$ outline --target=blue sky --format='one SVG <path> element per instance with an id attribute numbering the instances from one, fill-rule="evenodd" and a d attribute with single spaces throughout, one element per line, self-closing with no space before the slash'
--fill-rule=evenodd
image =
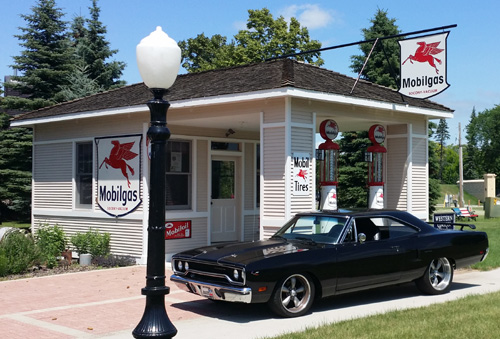
<path id="1" fill-rule="evenodd" d="M 135 59 L 135 46 L 159 25 L 176 41 L 188 39 L 204 32 L 207 37 L 218 33 L 232 38 L 240 29 L 244 29 L 248 15 L 248 9 L 260 9 L 267 6 L 275 18 L 282 15 L 286 18 L 293 16 L 299 19 L 302 25 L 308 27 L 312 39 L 319 40 L 326 47 L 363 40 L 361 28 L 368 28 L 377 8 L 387 10 L 389 18 L 394 18 L 401 31 L 406 32 L 457 24 L 448 37 L 448 82 L 451 86 L 447 90 L 430 99 L 456 110 L 453 119 L 448 120 L 451 136 L 449 144 L 458 144 L 458 122 L 464 130 L 474 106 L 477 112 L 492 108 L 500 102 L 500 85 L 496 84 L 500 76 L 500 67 L 497 60 L 500 53 L 499 35 L 500 29 L 500 1 L 426 1 L 371 1 L 367 0 L 357 1 L 334 0 L 312 1 L 252 0 L 224 1 L 220 0 L 204 1 L 199 0 L 183 1 L 157 0 L 100 0 L 101 20 L 106 26 L 108 31 L 107 38 L 112 48 L 120 50 L 113 58 L 128 63 L 122 78 L 129 84 L 141 82 Z M 3 7 L 0 23 L 0 77 L 12 74 L 12 56 L 20 54 L 19 40 L 12 35 L 21 33 L 18 27 L 26 27 L 26 23 L 19 14 L 30 14 L 36 0 L 16 0 Z M 351 55 L 360 54 L 358 46 L 322 52 L 325 63 L 322 67 L 355 77 L 349 68 Z M 88 17 L 91 0 L 56 0 L 56 4 L 66 13 L 65 20 L 70 21 L 76 16 L 81 15 Z M 462 132 L 462 142 L 466 141 Z"/>

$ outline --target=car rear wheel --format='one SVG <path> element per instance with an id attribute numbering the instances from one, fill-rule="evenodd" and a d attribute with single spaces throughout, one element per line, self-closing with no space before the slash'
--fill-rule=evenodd
<path id="1" fill-rule="evenodd" d="M 277 286 L 269 302 L 270 308 L 277 314 L 284 317 L 296 317 L 304 315 L 309 310 L 313 303 L 315 290 L 314 285 L 310 278 L 308 276 L 300 274 L 293 274 L 281 280 Z"/>
<path id="2" fill-rule="evenodd" d="M 448 293 L 450 289 L 453 278 L 453 268 L 448 259 L 444 257 L 433 260 L 431 263 L 430 263 L 423 276 L 416 281 L 416 285 L 421 291 L 425 293 L 434 295 Z"/>

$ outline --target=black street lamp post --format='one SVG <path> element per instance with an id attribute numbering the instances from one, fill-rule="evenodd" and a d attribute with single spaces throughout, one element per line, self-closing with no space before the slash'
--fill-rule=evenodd
<path id="1" fill-rule="evenodd" d="M 165 296 L 170 290 L 165 284 L 165 213 L 166 191 L 165 174 L 166 166 L 165 147 L 170 136 L 170 132 L 166 125 L 166 114 L 170 105 L 163 97 L 176 78 L 180 65 L 180 50 L 176 43 L 162 31 L 161 27 L 157 27 L 156 31 L 145 37 L 137 47 L 137 60 L 141 76 L 155 97 L 147 102 L 150 112 L 151 122 L 147 134 L 151 147 L 149 209 L 147 262 L 146 286 L 142 290 L 142 294 L 146 296 L 146 304 L 143 317 L 132 333 L 135 338 L 172 338 L 177 334 L 177 330 L 168 317 L 165 307 Z"/>

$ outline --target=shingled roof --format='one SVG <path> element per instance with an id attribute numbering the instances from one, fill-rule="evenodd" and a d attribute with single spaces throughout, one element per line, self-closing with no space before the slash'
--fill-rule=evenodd
<path id="1" fill-rule="evenodd" d="M 401 96 L 397 91 L 362 80 L 358 82 L 352 94 L 350 92 L 356 79 L 326 69 L 288 59 L 282 59 L 253 64 L 197 73 L 179 75 L 173 86 L 169 89 L 168 98 L 170 102 L 200 98 L 259 91 L 288 87 L 372 100 L 397 104 L 406 104 L 416 107 L 448 112 L 454 112 L 449 108 L 428 100 L 415 99 Z M 131 85 L 33 111 L 17 116 L 15 120 L 27 120 L 114 108 L 144 105 L 152 96 L 148 88 L 142 83 Z"/>

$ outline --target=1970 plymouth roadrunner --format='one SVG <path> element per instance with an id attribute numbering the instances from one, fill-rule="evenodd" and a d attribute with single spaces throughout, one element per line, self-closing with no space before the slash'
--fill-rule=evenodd
<path id="1" fill-rule="evenodd" d="M 301 316 L 308 312 L 314 300 L 318 298 L 394 284 L 415 281 L 417 286 L 425 294 L 441 294 L 450 291 L 454 269 L 470 265 L 484 260 L 488 252 L 488 238 L 485 232 L 460 230 L 439 230 L 407 212 L 379 210 L 362 212 L 342 213 L 324 211 L 297 214 L 268 240 L 243 243 L 228 243 L 195 249 L 176 254 L 172 259 L 173 276 L 169 279 L 188 291 L 215 300 L 249 303 L 268 303 L 273 312 L 285 317 Z"/>

